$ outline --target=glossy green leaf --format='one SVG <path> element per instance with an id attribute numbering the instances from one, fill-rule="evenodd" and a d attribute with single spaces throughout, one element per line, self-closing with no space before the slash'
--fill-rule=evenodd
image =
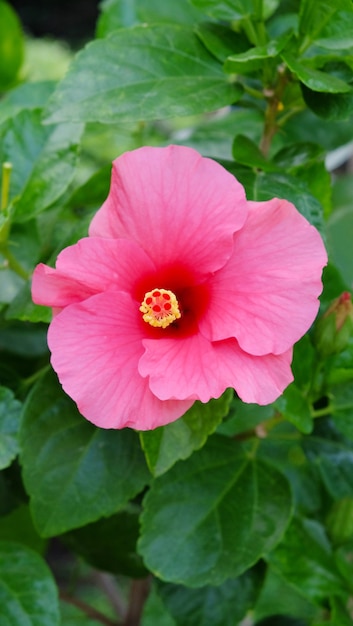
<path id="1" fill-rule="evenodd" d="M 96 428 L 80 416 L 74 404 L 62 391 L 54 375 L 50 372 L 34 388 L 25 405 L 21 433 L 22 446 L 21 459 L 25 486 L 30 496 L 31 508 L 35 525 L 42 536 L 52 536 L 86 524 L 105 516 L 112 515 L 143 489 L 150 478 L 139 445 L 137 436 L 130 430 L 105 430 Z"/>
<path id="2" fill-rule="evenodd" d="M 323 210 L 319 202 L 309 193 L 307 185 L 303 183 L 296 177 L 289 174 L 279 173 L 265 173 L 259 172 L 256 176 L 253 189 L 249 198 L 259 201 L 263 201 L 268 200 L 274 197 L 285 199 L 293 203 L 296 207 L 319 231 L 324 232 Z"/>
<path id="3" fill-rule="evenodd" d="M 227 415 L 233 395 L 233 390 L 227 390 L 218 400 L 212 399 L 206 404 L 196 401 L 183 417 L 168 425 L 149 431 L 140 432 L 140 441 L 145 454 L 147 463 L 152 473 L 156 476 L 163 474 L 179 460 L 188 458 L 194 450 L 201 448 L 205 443 L 209 435 L 213 433 L 220 422 Z"/>
<path id="4" fill-rule="evenodd" d="M 52 94 L 56 84 L 55 81 L 40 81 L 42 82 L 30 83 L 25 83 L 8 92 L 0 101 L 0 123 L 9 118 L 16 116 L 21 110 L 43 108 L 46 104 L 50 95 Z"/>
<path id="5" fill-rule="evenodd" d="M 323 527 L 317 521 L 306 519 L 295 519 L 289 527 L 281 544 L 269 556 L 270 562 L 286 581 L 287 581 L 311 601 L 320 603 L 330 596 L 341 592 L 343 580 L 336 566 L 333 553 Z"/>
<path id="6" fill-rule="evenodd" d="M 230 407 L 229 413 L 226 419 L 218 426 L 217 432 L 229 436 L 234 436 L 242 432 L 250 431 L 260 424 L 273 417 L 274 411 L 273 405 L 266 405 L 262 406 L 255 404 L 242 402 L 239 398 L 234 397 Z"/>
<path id="7" fill-rule="evenodd" d="M 344 442 L 327 440 L 321 437 L 312 437 L 303 442 L 304 449 L 309 460 L 318 467 L 323 481 L 332 498 L 339 499 L 352 495 L 353 491 L 353 446 L 349 447 Z"/>
<path id="8" fill-rule="evenodd" d="M 182 116 L 214 110 L 238 100 L 243 92 L 239 87 L 228 82 L 220 64 L 207 51 L 192 31 L 181 26 L 166 25 L 140 26 L 115 32 L 110 37 L 91 43 L 77 56 L 64 80 L 60 84 L 49 107 L 49 121 L 98 121 L 106 123 L 148 120 Z"/>
<path id="9" fill-rule="evenodd" d="M 306 44 L 318 38 L 318 36 L 330 21 L 336 12 L 344 10 L 351 11 L 351 4 L 350 0 L 338 0 L 334 2 L 330 0 L 322 0 L 318 3 L 317 0 L 301 0 L 299 14 L 299 32 L 306 38 L 305 40 Z"/>
<path id="10" fill-rule="evenodd" d="M 0 541 L 6 542 L 13 541 L 18 542 L 43 554 L 48 542 L 41 538 L 36 531 L 34 527 L 29 508 L 27 504 L 21 504 L 6 515 L 0 516 Z"/>
<path id="11" fill-rule="evenodd" d="M 332 417 L 337 428 L 344 436 L 353 441 L 353 387 L 349 379 L 347 383 L 334 386 L 331 393 Z M 347 354 L 352 354 L 352 344 L 350 344 L 350 349 Z"/>
<path id="12" fill-rule="evenodd" d="M 18 434 L 20 418 L 22 406 L 20 402 L 16 400 L 12 392 L 8 389 L 4 387 L 0 387 L 0 470 L 8 466 L 9 466 L 18 453 L 19 449 L 18 440 Z"/>
<path id="13" fill-rule="evenodd" d="M 141 558 L 136 552 L 136 544 L 139 532 L 139 509 L 132 506 L 110 517 L 104 518 L 63 535 L 62 539 L 73 551 L 81 556 L 96 569 L 137 578 L 148 576 L 148 572 L 143 566 Z"/>
<path id="14" fill-rule="evenodd" d="M 346 93 L 324 93 L 317 97 L 317 93 L 305 85 L 302 85 L 302 91 L 303 97 L 307 105 L 315 114 L 324 119 L 333 120 L 340 120 L 349 119 L 353 111 L 353 72 L 351 68 L 347 63 L 340 61 L 325 63 L 322 68 L 325 72 L 329 72 L 330 75 L 346 82 L 351 88 L 350 92 Z"/>
<path id="15" fill-rule="evenodd" d="M 39 322 L 50 322 L 52 317 L 52 312 L 50 308 L 34 304 L 31 295 L 31 287 L 29 283 L 26 283 L 17 293 L 10 303 L 10 304 L 6 312 L 6 319 L 15 319 L 23 321 L 29 321 L 34 323 Z"/>
<path id="16" fill-rule="evenodd" d="M 233 156 L 235 161 L 241 164 L 254 168 L 260 169 L 264 171 L 279 171 L 279 168 L 272 162 L 266 159 L 257 144 L 256 144 L 248 137 L 240 134 L 235 136 L 233 144 Z"/>
<path id="17" fill-rule="evenodd" d="M 306 397 L 294 383 L 288 386 L 280 397 L 275 403 L 275 406 L 282 416 L 293 424 L 300 431 L 306 434 L 312 433 L 313 427 L 313 419 L 311 413 L 310 405 Z"/>
<path id="18" fill-rule="evenodd" d="M 59 626 L 60 620 L 56 586 L 50 571 L 43 559 L 37 553 L 18 543 L 0 542 L 0 622 L 5 626 L 52 626 Z"/>
<path id="19" fill-rule="evenodd" d="M 177 626 L 176 622 L 170 614 L 158 593 L 156 585 L 153 584 L 150 592 L 143 609 L 143 613 L 141 622 L 141 626 Z"/>
<path id="20" fill-rule="evenodd" d="M 263 68 L 265 60 L 274 58 L 279 55 L 279 54 L 284 47 L 288 39 L 288 35 L 277 40 L 270 41 L 269 43 L 264 46 L 251 48 L 245 52 L 235 55 L 229 56 L 224 65 L 225 72 L 239 74 L 247 74 L 262 68 Z"/>
<path id="21" fill-rule="evenodd" d="M 353 281 L 353 248 L 351 244 L 351 236 L 353 225 L 353 216 L 351 206 L 347 206 L 339 209 L 331 215 L 327 225 L 327 233 L 330 246 L 331 260 L 340 272 L 346 284 L 351 285 Z"/>
<path id="22" fill-rule="evenodd" d="M 299 142 L 296 144 L 286 145 L 274 155 L 273 160 L 277 166 L 286 170 L 286 171 L 295 170 L 298 168 L 305 168 L 314 163 L 323 161 L 324 157 L 324 150 L 320 145 L 309 142 Z"/>
<path id="23" fill-rule="evenodd" d="M 231 21 L 249 17 L 253 12 L 253 3 L 249 0 L 191 0 L 192 4 L 203 11 L 208 15 L 216 19 L 221 20 Z"/>
<path id="24" fill-rule="evenodd" d="M 101 13 L 97 25 L 97 37 L 105 37 L 114 31 L 123 27 L 129 27 L 141 23 L 164 23 L 183 24 L 190 25 L 205 17 L 187 0 L 179 0 L 176 2 L 169 0 L 161 2 L 160 0 L 133 0 L 107 0 L 102 2 L 100 7 Z"/>
<path id="25" fill-rule="evenodd" d="M 245 52 L 249 46 L 249 42 L 243 34 L 237 33 L 224 25 L 212 22 L 203 22 L 195 27 L 195 32 L 207 49 L 222 63 L 231 55 Z"/>
<path id="26" fill-rule="evenodd" d="M 158 592 L 168 610 L 178 626 L 226 626 L 232 626 L 239 623 L 248 611 L 255 603 L 263 581 L 264 567 L 248 571 L 238 578 L 227 580 L 222 585 L 215 587 L 207 586 L 196 589 L 191 589 L 180 585 L 162 584 L 158 585 Z"/>
<path id="27" fill-rule="evenodd" d="M 144 501 L 144 512 L 142 516 L 142 533 L 138 547 L 147 567 L 159 578 L 193 587 L 211 584 L 218 585 L 228 578 L 240 575 L 277 544 L 283 534 L 291 514 L 291 495 L 287 481 L 277 470 L 244 454 L 240 446 L 227 438 L 214 435 L 201 450 L 195 453 L 186 461 L 177 463 L 167 474 L 155 480 Z"/>
<path id="28" fill-rule="evenodd" d="M 78 143 L 84 127 L 80 124 L 69 124 L 54 126 L 44 126 L 41 121 L 41 109 L 23 110 L 18 115 L 4 122 L 0 127 L 0 162 L 7 161 L 12 162 L 13 168 L 11 177 L 10 198 L 14 207 L 14 220 L 18 222 L 24 222 L 29 220 L 49 206 L 65 192 L 73 177 L 77 160 Z"/>
<path id="29" fill-rule="evenodd" d="M 353 48 L 353 11 L 337 11 L 334 15 L 326 24 L 324 28 L 320 33 L 320 38 L 316 40 L 316 43 L 322 47 L 336 51 L 340 49 Z"/>
<path id="30" fill-rule="evenodd" d="M 7 1 L 1 0 L 0 3 L 0 57 L 1 61 L 0 68 L 0 92 L 9 87 L 16 79 L 20 68 L 23 62 L 24 54 L 24 39 L 20 22 L 14 10 Z"/>
<path id="31" fill-rule="evenodd" d="M 289 68 L 298 79 L 302 83 L 307 87 L 313 91 L 333 94 L 340 93 L 347 93 L 351 91 L 351 87 L 343 80 L 331 74 L 312 68 L 302 60 L 298 61 L 293 55 L 287 52 L 282 52 L 282 58 Z"/>

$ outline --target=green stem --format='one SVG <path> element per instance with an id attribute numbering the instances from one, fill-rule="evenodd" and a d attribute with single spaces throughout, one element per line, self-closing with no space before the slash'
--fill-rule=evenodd
<path id="1" fill-rule="evenodd" d="M 327 416 L 331 414 L 333 410 L 333 406 L 332 405 L 328 405 L 328 406 L 321 409 L 317 409 L 316 411 L 314 408 L 311 412 L 311 416 L 314 418 L 323 417 Z"/>
<path id="2" fill-rule="evenodd" d="M 30 273 L 18 262 L 16 258 L 8 248 L 7 244 L 0 244 L 0 252 L 5 258 L 7 262 L 7 267 L 13 271 L 19 276 L 23 279 L 27 281 L 30 277 Z"/>
<path id="3" fill-rule="evenodd" d="M 26 388 L 31 386 L 32 385 L 50 369 L 50 365 L 48 364 L 47 364 L 32 375 L 26 378 L 21 381 L 21 387 L 25 389 Z"/>
<path id="4" fill-rule="evenodd" d="M 9 201 L 10 181 L 12 169 L 12 164 L 9 162 L 4 162 L 2 165 L 2 177 L 1 200 L 1 211 L 4 211 L 8 207 Z"/>

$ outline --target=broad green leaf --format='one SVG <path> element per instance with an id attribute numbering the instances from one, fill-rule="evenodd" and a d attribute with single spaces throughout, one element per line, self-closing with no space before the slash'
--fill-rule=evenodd
<path id="1" fill-rule="evenodd" d="M 335 563 L 333 552 L 323 527 L 317 521 L 306 519 L 294 519 L 280 544 L 268 557 L 270 562 L 281 575 L 286 580 L 312 602 L 322 603 L 327 597 L 341 592 L 344 582 Z"/>
<path id="2" fill-rule="evenodd" d="M 73 177 L 76 165 L 78 144 L 83 128 L 81 124 L 69 124 L 54 126 L 44 126 L 41 122 L 41 109 L 23 110 L 18 115 L 4 122 L 0 127 L 0 162 L 9 161 L 14 165 L 11 178 L 10 197 L 14 207 L 14 220 L 18 222 L 24 222 L 29 220 L 49 206 L 64 193 Z"/>
<path id="3" fill-rule="evenodd" d="M 189 586 L 218 585 L 228 578 L 239 576 L 278 543 L 287 525 L 291 512 L 291 495 L 287 481 L 278 471 L 264 463 L 244 454 L 240 446 L 228 438 L 214 435 L 201 450 L 195 453 L 186 461 L 178 463 L 166 474 L 155 480 L 144 501 L 144 512 L 142 516 L 142 532 L 138 547 L 147 567 L 160 579 Z"/>
<path id="4" fill-rule="evenodd" d="M 319 470 L 324 484 L 327 490 L 333 499 L 340 499 L 353 494 L 353 447 L 349 447 L 344 442 L 336 441 L 330 441 L 321 437 L 312 437 L 303 441 L 303 446 L 309 461 L 317 466 Z"/>
<path id="5" fill-rule="evenodd" d="M 233 156 L 235 161 L 239 163 L 247 166 L 265 171 L 279 171 L 279 168 L 273 163 L 265 158 L 265 157 L 257 145 L 245 135 L 240 134 L 235 136 L 233 144 Z"/>
<path id="6" fill-rule="evenodd" d="M 0 92 L 3 91 L 14 83 L 22 64 L 24 56 L 24 39 L 20 23 L 16 13 L 7 1 L 0 0 L 0 57 L 1 61 L 0 68 Z"/>
<path id="7" fill-rule="evenodd" d="M 285 146 L 274 155 L 273 160 L 277 166 L 287 171 L 294 170 L 298 168 L 305 168 L 314 163 L 321 162 L 323 161 L 325 154 L 323 148 L 317 144 L 309 142 L 298 142 L 298 143 Z"/>
<path id="8" fill-rule="evenodd" d="M 274 58 L 279 55 L 288 40 L 288 36 L 286 35 L 280 39 L 271 41 L 265 46 L 251 48 L 245 52 L 229 56 L 224 65 L 224 70 L 229 73 L 247 74 L 263 68 L 265 60 Z"/>
<path id="9" fill-rule="evenodd" d="M 343 11 L 339 11 L 327 22 L 324 28 L 320 33 L 320 37 L 315 43 L 325 48 L 334 50 L 335 51 L 342 49 L 351 48 L 353 47 L 353 12 Z"/>
<path id="10" fill-rule="evenodd" d="M 5 542 L 14 541 L 18 542 L 43 554 L 48 542 L 42 539 L 35 530 L 28 506 L 27 504 L 21 504 L 6 515 L 0 515 L 0 540 Z"/>
<path id="11" fill-rule="evenodd" d="M 300 431 L 306 434 L 312 433 L 313 428 L 313 420 L 311 414 L 310 405 L 306 397 L 294 383 L 288 386 L 280 397 L 274 404 L 277 409 L 282 415 L 286 419 L 292 423 Z"/>
<path id="12" fill-rule="evenodd" d="M 49 97 L 52 93 L 56 84 L 55 81 L 41 81 L 43 82 L 31 83 L 25 83 L 8 92 L 0 101 L 0 123 L 9 118 L 16 116 L 21 110 L 43 108 L 46 104 Z"/>
<path id="13" fill-rule="evenodd" d="M 96 569 L 137 578 L 147 576 L 148 572 L 143 566 L 141 558 L 136 552 L 136 544 L 139 532 L 139 509 L 132 506 L 110 517 L 101 519 L 93 523 L 72 531 L 62 536 L 62 540 L 76 553 L 81 556 Z"/>
<path id="14" fill-rule="evenodd" d="M 139 23 L 169 23 L 190 25 L 204 18 L 203 14 L 199 11 L 187 0 L 179 0 L 176 2 L 173 0 L 147 0 L 133 0 L 107 0 L 102 2 L 100 7 L 101 13 L 97 25 L 97 37 L 105 37 L 114 31 L 123 27 L 129 27 Z"/>
<path id="15" fill-rule="evenodd" d="M 31 295 L 31 287 L 27 282 L 17 293 L 10 303 L 6 311 L 6 319 L 15 319 L 23 321 L 29 321 L 34 323 L 39 322 L 50 322 L 52 317 L 52 312 L 50 308 L 34 304 Z"/>
<path id="16" fill-rule="evenodd" d="M 348 381 L 348 384 L 341 384 L 333 387 L 331 394 L 332 416 L 336 427 L 344 436 L 353 441 L 353 385 Z M 349 353 L 352 354 L 352 344 L 351 342 Z"/>
<path id="17" fill-rule="evenodd" d="M 346 542 L 353 537 L 353 497 L 346 497 L 334 502 L 329 511 L 326 520 L 326 526 L 330 537 L 336 546 Z"/>
<path id="18" fill-rule="evenodd" d="M 306 45 L 316 39 L 336 12 L 344 10 L 350 11 L 352 10 L 350 0 L 338 0 L 334 2 L 330 0 L 320 0 L 320 3 L 315 0 L 301 0 L 299 14 L 299 31 L 305 39 Z"/>
<path id="19" fill-rule="evenodd" d="M 257 201 L 265 201 L 274 197 L 286 199 L 294 204 L 307 220 L 322 232 L 324 231 L 323 214 L 323 210 L 319 202 L 309 193 L 307 185 L 290 174 L 278 173 L 266 173 L 259 172 L 256 176 L 252 193 L 249 199 L 253 199 Z"/>
<path id="20" fill-rule="evenodd" d="M 111 515 L 126 505 L 128 501 L 143 489 L 150 478 L 135 433 L 129 430 L 105 430 L 96 428 L 80 416 L 74 404 L 62 391 L 54 375 L 50 372 L 34 388 L 25 405 L 21 433 L 22 444 L 21 459 L 24 483 L 30 497 L 32 514 L 36 527 L 42 536 L 52 536 L 95 521 L 101 517 Z"/>
<path id="21" fill-rule="evenodd" d="M 250 0 L 191 0 L 192 4 L 203 11 L 208 15 L 216 19 L 230 21 L 237 20 L 248 17 L 253 13 L 253 2 Z"/>
<path id="22" fill-rule="evenodd" d="M 60 620 L 56 585 L 49 569 L 45 562 L 37 553 L 18 543 L 0 541 L 0 623 L 6 626 L 51 626 L 59 626 Z"/>
<path id="23" fill-rule="evenodd" d="M 351 86 L 346 82 L 335 76 L 326 72 L 312 68 L 302 60 L 298 60 L 291 54 L 287 52 L 282 52 L 281 55 L 284 61 L 288 67 L 298 79 L 303 84 L 314 92 L 334 94 L 339 93 L 341 94 L 351 92 Z"/>
<path id="24" fill-rule="evenodd" d="M 353 248 L 351 244 L 352 239 L 351 236 L 353 225 L 353 216 L 351 206 L 346 206 L 337 210 L 331 215 L 327 225 L 327 233 L 330 249 L 332 261 L 340 272 L 346 284 L 351 285 L 353 281 Z"/>
<path id="25" fill-rule="evenodd" d="M 176 622 L 177 626 L 225 626 L 232 626 L 239 623 L 245 615 L 254 605 L 260 590 L 263 581 L 264 567 L 249 570 L 238 578 L 227 580 L 222 585 L 215 587 L 207 586 L 196 589 L 191 589 L 180 585 L 164 584 L 159 584 L 158 592 L 167 608 Z"/>
<path id="26" fill-rule="evenodd" d="M 353 111 L 353 72 L 351 68 L 347 63 L 341 61 L 339 62 L 331 62 L 324 65 L 321 69 L 327 72 L 332 76 L 344 81 L 351 87 L 350 93 L 324 93 L 317 97 L 317 93 L 304 85 L 302 85 L 302 89 L 303 97 L 308 107 L 317 115 L 322 118 L 330 120 L 340 120 L 349 119 Z"/>
<path id="27" fill-rule="evenodd" d="M 296 386 L 303 390 L 304 394 L 309 391 L 314 369 L 315 351 L 308 334 L 306 334 L 300 341 L 295 344 L 294 348 L 292 366 Z"/>
<path id="28" fill-rule="evenodd" d="M 204 22 L 195 26 L 195 32 L 207 49 L 222 63 L 231 55 L 245 52 L 249 46 L 249 42 L 246 37 L 225 26 L 224 25 L 212 22 Z"/>
<path id="29" fill-rule="evenodd" d="M 18 453 L 19 449 L 18 440 L 18 434 L 21 411 L 21 403 L 17 400 L 15 398 L 11 390 L 4 387 L 0 387 L 0 469 L 2 469 L 9 466 Z"/>
<path id="30" fill-rule="evenodd" d="M 105 123 L 136 121 L 183 116 L 214 110 L 237 101 L 242 94 L 242 88 L 229 82 L 223 72 L 221 66 L 205 48 L 191 30 L 181 26 L 166 24 L 151 26 L 139 26 L 114 32 L 110 37 L 90 43 L 75 59 L 66 77 L 59 85 L 48 110 L 49 122 L 68 121 L 97 121 Z"/>
<path id="31" fill-rule="evenodd" d="M 159 595 L 155 584 L 153 584 L 143 609 L 141 626 L 178 626 L 170 614 Z"/>
<path id="32" fill-rule="evenodd" d="M 205 443 L 209 435 L 213 433 L 220 422 L 227 415 L 233 395 L 233 390 L 227 390 L 218 400 L 213 399 L 204 404 L 198 401 L 185 413 L 183 417 L 170 424 L 151 431 L 140 432 L 140 441 L 145 454 L 147 463 L 153 475 L 158 476 L 164 473 L 179 460 L 188 458 L 194 450 L 201 448 Z"/>
<path id="33" fill-rule="evenodd" d="M 243 432 L 250 431 L 260 424 L 272 418 L 274 413 L 274 409 L 273 405 L 268 405 L 262 406 L 255 404 L 241 402 L 240 398 L 234 397 L 231 404 L 229 413 L 226 419 L 221 423 L 217 429 L 217 432 L 231 437 Z"/>

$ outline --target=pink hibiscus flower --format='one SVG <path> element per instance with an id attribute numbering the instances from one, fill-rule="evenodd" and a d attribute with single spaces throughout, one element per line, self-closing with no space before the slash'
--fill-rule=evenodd
<path id="1" fill-rule="evenodd" d="M 34 271 L 32 291 L 34 303 L 53 307 L 55 314 L 48 333 L 51 361 L 65 391 L 75 400 L 82 415 L 102 428 L 130 427 L 141 430 L 152 429 L 176 420 L 197 400 L 205 402 L 220 395 L 231 386 L 245 402 L 264 404 L 273 402 L 292 380 L 291 363 L 293 345 L 309 328 L 317 313 L 322 286 L 321 273 L 327 259 L 320 235 L 290 202 L 278 199 L 262 202 L 248 202 L 241 184 L 219 164 L 186 147 L 170 146 L 166 148 L 145 147 L 125 154 L 114 161 L 110 194 L 92 221 L 88 237 L 59 253 L 55 270 L 41 263 Z"/>

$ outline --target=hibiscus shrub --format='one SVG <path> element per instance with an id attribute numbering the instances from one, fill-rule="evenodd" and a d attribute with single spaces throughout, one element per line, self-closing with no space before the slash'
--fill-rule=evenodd
<path id="1" fill-rule="evenodd" d="M 12 626 L 139 626 L 349 626 L 353 619 L 353 326 L 352 283 L 353 6 L 351 0 L 105 0 L 101 4 L 95 39 L 76 54 L 65 51 L 62 72 L 50 42 L 40 60 L 33 60 L 33 41 L 25 40 L 18 17 L 8 2 L 0 0 L 0 153 L 1 157 L 0 272 L 0 623 Z"/>

